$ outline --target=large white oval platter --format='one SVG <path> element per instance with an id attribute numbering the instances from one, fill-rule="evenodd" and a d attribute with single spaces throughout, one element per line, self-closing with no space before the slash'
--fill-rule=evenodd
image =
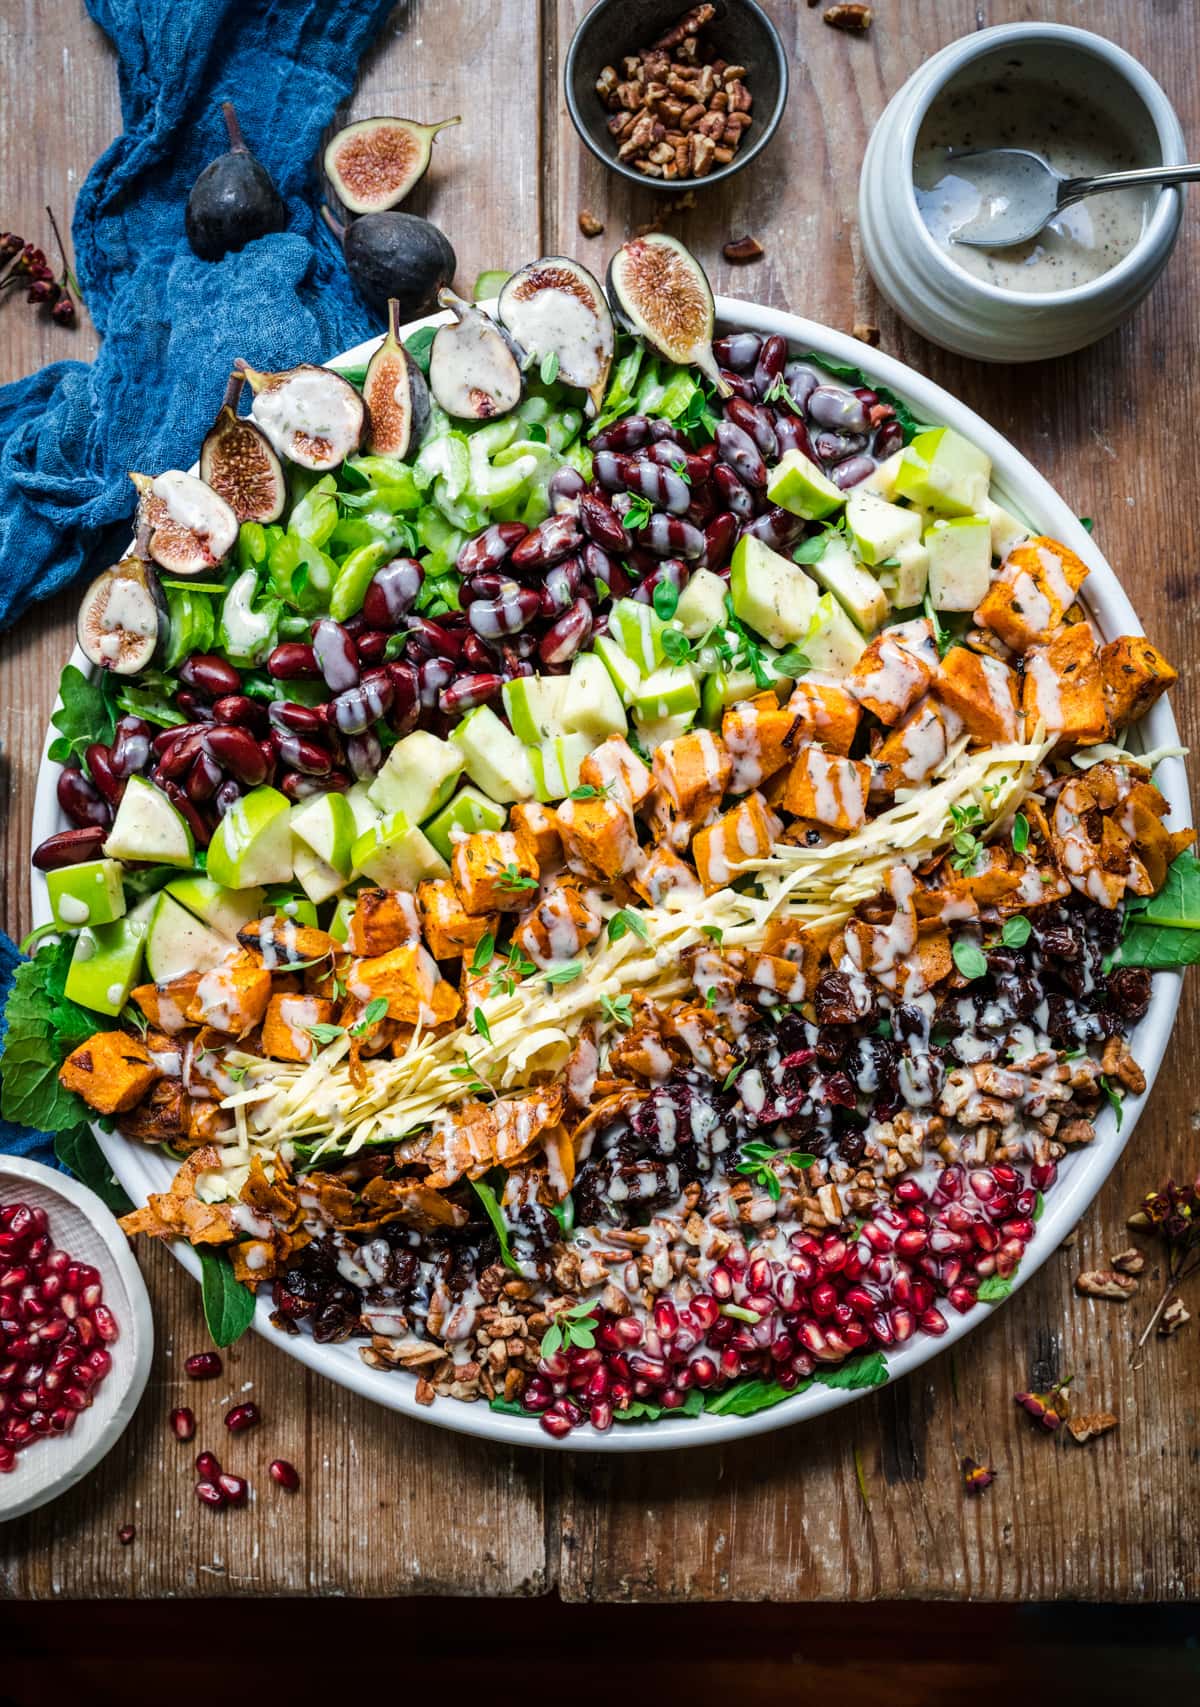
<path id="1" fill-rule="evenodd" d="M 786 336 L 792 348 L 853 366 L 905 399 L 920 420 L 954 427 L 993 459 L 993 495 L 1034 529 L 1069 545 L 1089 566 L 1085 606 L 1104 638 L 1144 631 L 1115 573 L 1073 511 L 1021 453 L 969 408 L 906 365 L 848 336 L 792 314 L 726 297 L 716 298 L 720 326 Z M 560 1442 L 551 1440 L 534 1419 L 493 1412 L 484 1404 L 440 1399 L 430 1408 L 415 1402 L 415 1378 L 407 1373 L 374 1371 L 361 1361 L 357 1342 L 319 1346 L 305 1333 L 288 1336 L 270 1326 L 270 1298 L 259 1299 L 254 1326 L 283 1352 L 337 1383 L 412 1418 L 491 1440 L 549 1450 L 619 1452 L 678 1449 L 732 1440 L 785 1427 L 850 1403 L 863 1395 L 817 1386 L 756 1416 L 665 1419 L 650 1425 L 617 1425 L 603 1435 L 582 1427 Z M 1146 1098 L 1127 1099 L 1121 1131 L 1108 1109 L 1097 1121 L 1097 1141 L 1065 1159 L 1015 1283 L 1024 1287 L 1082 1216 L 1130 1140 Z M 1181 975 L 1168 972 L 1155 975 L 1151 1003 L 1131 1042 L 1151 1090 L 1167 1047 L 1180 997 Z M 137 1204 L 144 1204 L 149 1192 L 166 1190 L 175 1167 L 167 1157 L 95 1128 L 96 1136 L 118 1179 Z M 891 1381 L 902 1378 L 985 1322 L 995 1306 L 979 1305 L 966 1316 L 951 1315 L 949 1331 L 940 1338 L 918 1337 L 886 1355 Z M 58 769 L 43 753 L 35 801 L 31 845 L 68 826 L 54 795 Z M 1191 825 L 1187 776 L 1181 759 L 1168 757 L 1158 767 L 1157 779 L 1171 806 L 1170 827 Z M 1174 716 L 1164 697 L 1144 719 L 1140 733 L 1147 749 L 1179 744 Z M 51 918 L 43 876 L 32 871 L 34 924 Z M 332 359 L 330 366 L 364 363 L 381 340 L 375 339 Z M 198 1280 L 200 1263 L 193 1249 L 176 1241 L 170 1248 Z M 441 314 L 412 322 L 405 333 L 449 318 Z M 71 660 L 83 671 L 91 668 L 77 647 Z"/>

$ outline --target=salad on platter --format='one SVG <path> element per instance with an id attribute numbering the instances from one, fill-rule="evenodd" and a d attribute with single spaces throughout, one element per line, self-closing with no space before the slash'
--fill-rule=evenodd
<path id="1" fill-rule="evenodd" d="M 604 288 L 573 260 L 542 257 L 504 280 L 493 314 L 444 292 L 451 319 L 403 337 L 395 319 L 366 369 L 237 370 L 193 473 L 140 474 L 137 542 L 84 596 L 78 637 L 91 669 L 66 668 L 51 751 L 66 828 L 36 849 L 53 916 L 38 951 L 59 1056 L 41 1075 L 11 1007 L 5 1107 L 59 1128 L 88 1118 L 178 1164 L 172 1183 L 125 1217 L 126 1230 L 198 1246 L 219 1339 L 243 1329 L 265 1293 L 281 1333 L 359 1342 L 364 1361 L 415 1383 L 418 1400 L 476 1401 L 532 1418 L 553 1438 L 676 1413 L 749 1415 L 818 1383 L 853 1389 L 885 1381 L 889 1351 L 1007 1295 L 1065 1155 L 1095 1141 L 1099 1114 L 1146 1087 L 1129 1038 L 1150 1003 L 1152 970 L 1193 959 L 1197 865 L 1131 732 L 1177 673 L 1143 635 L 1100 636 L 1086 614 L 1085 562 L 993 501 L 989 457 L 952 428 L 916 421 L 902 400 L 773 336 L 715 330 L 712 294 L 697 262 L 674 238 L 650 234 L 618 249 Z"/>

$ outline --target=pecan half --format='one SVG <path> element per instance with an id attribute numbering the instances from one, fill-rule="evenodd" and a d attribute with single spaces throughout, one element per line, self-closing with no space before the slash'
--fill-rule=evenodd
<path id="1" fill-rule="evenodd" d="M 578 225 L 581 232 L 585 237 L 593 238 L 602 234 L 605 228 L 604 222 L 589 210 L 584 209 L 578 214 Z"/>
<path id="2" fill-rule="evenodd" d="M 1176 1295 L 1164 1309 L 1158 1325 L 1158 1334 L 1162 1337 L 1169 1337 L 1185 1325 L 1191 1318 L 1181 1299 Z"/>
<path id="3" fill-rule="evenodd" d="M 827 9 L 823 14 L 823 22 L 831 27 L 850 33 L 865 34 L 871 27 L 873 20 L 873 11 L 870 6 L 850 0 L 850 3 L 838 4 Z"/>
<path id="4" fill-rule="evenodd" d="M 1128 1247 L 1110 1258 L 1111 1267 L 1120 1273 L 1128 1275 L 1139 1275 L 1145 1270 L 1146 1262 L 1145 1255 L 1134 1247 Z"/>
<path id="5" fill-rule="evenodd" d="M 1110 1431 L 1118 1426 L 1118 1419 L 1112 1412 L 1100 1412 L 1075 1416 L 1068 1419 L 1067 1428 L 1073 1439 L 1080 1444 Z"/>
<path id="6" fill-rule="evenodd" d="M 1126 1303 L 1138 1289 L 1138 1281 L 1134 1277 L 1111 1270 L 1105 1271 L 1083 1271 L 1076 1277 L 1075 1284 L 1076 1291 L 1083 1296 L 1102 1298 Z"/>
<path id="7" fill-rule="evenodd" d="M 761 244 L 753 236 L 747 235 L 739 239 L 727 242 L 723 247 L 724 258 L 731 263 L 748 263 L 760 258 L 764 252 Z"/>

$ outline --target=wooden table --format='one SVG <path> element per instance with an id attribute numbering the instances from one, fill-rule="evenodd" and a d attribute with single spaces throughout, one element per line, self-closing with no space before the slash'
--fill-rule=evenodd
<path id="1" fill-rule="evenodd" d="M 0 1536 L 6 1593 L 15 1596 L 531 1594 L 555 1587 L 569 1600 L 957 1598 L 1183 1600 L 1200 1591 L 1200 1332 L 1195 1322 L 1131 1371 L 1128 1352 L 1157 1292 L 1153 1271 L 1128 1308 L 1075 1297 L 1072 1278 L 1124 1244 L 1123 1220 L 1147 1187 L 1200 1164 L 1200 986 L 1192 980 L 1158 1085 L 1131 1148 L 1067 1249 L 957 1351 L 834 1417 L 732 1447 L 617 1459 L 502 1450 L 395 1417 L 314 1378 L 258 1337 L 232 1351 L 223 1381 L 198 1387 L 182 1379 L 181 1358 L 205 1343 L 196 1287 L 161 1248 L 138 1247 L 155 1305 L 160 1347 L 140 1416 L 108 1463 L 77 1492 Z M 1194 206 L 1169 271 L 1131 325 L 1092 350 L 1040 367 L 985 368 L 929 347 L 880 305 L 862 263 L 855 221 L 857 171 L 867 135 L 887 98 L 931 51 L 974 28 L 1027 17 L 1024 0 L 880 0 L 866 40 L 835 33 L 798 0 L 767 0 L 784 31 L 794 69 L 791 100 L 780 134 L 759 166 L 669 217 L 669 227 L 701 255 L 716 287 L 796 310 L 840 328 L 877 323 L 884 348 L 933 376 L 1011 437 L 1085 515 L 1153 634 L 1187 670 L 1174 702 L 1185 740 L 1200 737 L 1200 478 L 1193 401 L 1200 387 L 1199 230 Z M 575 140 L 560 93 L 560 68 L 582 0 L 415 0 L 398 8 L 364 68 L 351 111 L 466 116 L 437 146 L 434 170 L 412 200 L 452 235 L 466 289 L 479 271 L 562 251 L 600 270 L 614 245 L 664 204 L 609 177 Z M 0 166 L 4 223 L 42 239 L 45 201 L 61 211 L 120 124 L 111 54 L 76 0 L 42 0 L 1 25 Z M 11 878 L 4 919 L 14 937 L 29 927 L 25 886 L 35 765 L 77 601 L 67 597 L 37 611 L 1 642 L 5 788 L 0 857 Z M 1091 28 L 1128 47 L 1162 81 L 1192 138 L 1200 140 L 1200 12 L 1175 0 L 1042 0 L 1037 13 Z M 265 1425 L 224 1452 L 228 1467 L 254 1475 L 258 1496 L 249 1510 L 216 1518 L 191 1496 L 190 1452 L 169 1435 L 167 1412 L 186 1399 L 202 1418 L 197 1444 L 226 1444 L 221 1400 L 245 1392 L 259 1400 Z M 1013 1406 L 1012 1393 L 1073 1372 L 1079 1409 L 1114 1409 L 1120 1430 L 1083 1449 L 1039 1434 Z M 96 347 L 90 327 L 67 334 L 12 302 L 3 307 L 3 378 Z M 994 1462 L 999 1479 L 980 1500 L 965 1500 L 957 1467 L 963 1453 Z M 739 271 L 721 261 L 721 243 L 749 231 L 764 243 L 765 258 Z M 279 1453 L 301 1466 L 304 1490 L 289 1498 L 265 1479 L 265 1461 Z M 576 222 L 585 207 L 606 221 L 604 237 L 585 241 Z M 132 1520 L 139 1537 L 123 1548 L 115 1532 Z"/>

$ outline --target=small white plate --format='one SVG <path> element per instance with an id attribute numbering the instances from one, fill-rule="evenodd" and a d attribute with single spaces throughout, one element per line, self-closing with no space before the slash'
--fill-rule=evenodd
<path id="1" fill-rule="evenodd" d="M 0 1206 L 21 1202 L 47 1211 L 52 1242 L 100 1272 L 105 1302 L 117 1320 L 120 1335 L 109 1347 L 113 1368 L 96 1390 L 94 1405 L 80 1414 L 71 1432 L 40 1438 L 18 1454 L 14 1471 L 0 1474 L 0 1523 L 16 1518 L 58 1497 L 89 1473 L 117 1442 L 134 1414 L 148 1380 L 153 1350 L 153 1323 L 148 1293 L 127 1241 L 112 1213 L 94 1192 L 61 1172 L 21 1157 L 1 1156 L 0 1161 Z"/>

